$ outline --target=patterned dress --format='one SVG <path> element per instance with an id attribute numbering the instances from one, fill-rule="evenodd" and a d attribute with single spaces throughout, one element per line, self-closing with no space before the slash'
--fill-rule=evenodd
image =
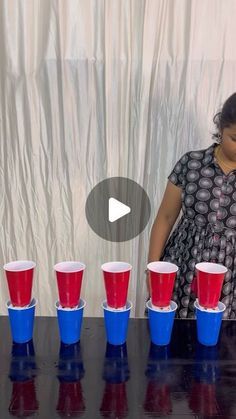
<path id="1" fill-rule="evenodd" d="M 162 260 L 173 262 L 179 267 L 174 289 L 173 298 L 178 304 L 177 317 L 184 318 L 194 317 L 194 301 L 196 297 L 192 289 L 195 267 L 196 263 L 204 261 L 220 263 L 228 268 L 222 289 L 221 301 L 227 306 L 223 318 L 236 319 L 236 169 L 225 176 L 214 156 L 214 151 L 217 144 L 213 144 L 208 149 L 188 152 L 178 161 L 168 178 L 171 182 L 182 189 L 182 216 L 168 240 L 162 255 Z"/>

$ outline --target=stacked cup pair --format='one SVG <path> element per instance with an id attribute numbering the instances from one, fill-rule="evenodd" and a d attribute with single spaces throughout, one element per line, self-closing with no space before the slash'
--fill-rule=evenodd
<path id="1" fill-rule="evenodd" d="M 33 335 L 34 318 L 35 314 L 35 307 L 37 303 L 36 299 L 31 297 L 34 271 L 36 264 L 35 262 L 27 260 L 18 260 L 7 263 L 3 267 L 6 274 L 7 282 L 9 291 L 10 299 L 6 304 L 8 311 L 9 318 L 12 337 L 12 340 L 17 343 L 24 343 L 30 341 Z"/>
<path id="2" fill-rule="evenodd" d="M 82 263 L 77 261 L 65 261 L 56 264 L 54 267 L 56 274 L 59 297 L 59 299 L 56 303 L 57 315 L 61 342 L 68 344 L 74 344 L 80 340 L 81 329 L 83 316 L 83 311 L 86 304 L 85 300 L 81 299 L 80 297 L 83 275 L 86 266 Z"/>
<path id="3" fill-rule="evenodd" d="M 156 261 L 148 264 L 147 268 L 149 272 L 149 277 L 150 299 L 146 305 L 148 312 L 151 340 L 155 345 L 166 345 L 170 343 L 175 314 L 177 307 L 177 305 L 171 298 L 173 291 L 175 279 L 178 268 L 175 264 L 163 261 Z"/>
<path id="4" fill-rule="evenodd" d="M 132 267 L 129 263 L 118 261 L 105 263 L 101 267 L 103 274 L 107 300 L 103 301 L 102 307 L 104 311 L 104 316 L 107 341 L 112 345 L 121 345 L 125 343 L 127 335 L 128 325 L 130 313 L 133 304 L 127 300 L 128 289 L 130 274 Z"/>
<path id="5" fill-rule="evenodd" d="M 226 267 L 220 264 L 207 262 L 203 262 L 196 264 L 196 283 L 197 281 L 196 293 L 198 298 L 194 303 L 196 312 L 197 328 L 197 336 L 200 343 L 207 346 L 213 346 L 217 344 L 223 316 L 223 312 L 225 311 L 226 307 L 223 303 L 219 301 L 224 280 L 225 275 L 227 271 Z"/>

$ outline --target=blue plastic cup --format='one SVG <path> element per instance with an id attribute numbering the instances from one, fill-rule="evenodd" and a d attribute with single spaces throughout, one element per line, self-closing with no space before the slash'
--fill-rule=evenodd
<path id="1" fill-rule="evenodd" d="M 151 342 L 155 344 L 160 346 L 167 345 L 170 343 L 173 326 L 175 314 L 177 308 L 177 304 L 173 301 L 170 301 L 170 310 L 166 311 L 161 308 L 155 307 L 155 309 L 152 305 L 151 300 L 149 300 L 146 304 L 148 311 L 148 315 L 150 332 Z"/>
<path id="2" fill-rule="evenodd" d="M 86 302 L 81 298 L 77 307 L 71 308 L 63 308 L 57 300 L 56 304 L 57 314 L 58 320 L 59 330 L 61 342 L 68 344 L 74 344 L 80 340 L 82 322 L 83 316 L 83 312 Z"/>
<path id="3" fill-rule="evenodd" d="M 33 336 L 33 331 L 35 311 L 35 307 L 37 303 L 37 301 L 34 297 L 31 302 L 28 306 L 22 307 L 12 306 L 11 301 L 8 301 L 6 304 L 8 311 L 9 318 L 12 337 L 13 342 L 18 343 L 23 343 L 27 342 L 31 340 Z"/>
<path id="4" fill-rule="evenodd" d="M 108 343 L 112 345 L 123 345 L 126 341 L 128 328 L 128 324 L 130 313 L 132 307 L 132 303 L 128 300 L 124 309 L 115 309 L 108 307 L 105 300 L 102 305 L 104 311 L 104 315 L 106 334 Z"/>
<path id="5" fill-rule="evenodd" d="M 223 316 L 223 313 L 227 307 L 221 302 L 218 303 L 218 310 L 210 309 L 206 309 L 200 306 L 197 300 L 193 303 L 196 311 L 197 333 L 198 342 L 206 346 L 213 346 L 217 344 Z"/>

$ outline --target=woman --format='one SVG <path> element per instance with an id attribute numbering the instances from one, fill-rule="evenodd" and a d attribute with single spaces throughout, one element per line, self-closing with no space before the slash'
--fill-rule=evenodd
<path id="1" fill-rule="evenodd" d="M 236 92 L 225 101 L 220 112 L 215 115 L 213 120 L 216 126 L 216 132 L 213 136 L 217 141 L 207 149 L 189 152 L 182 156 L 169 176 L 167 185 L 162 202 L 153 225 L 151 232 L 148 261 L 166 260 L 177 264 L 179 269 L 175 283 L 173 298 L 178 304 L 177 316 L 181 318 L 194 317 L 194 301 L 196 297 L 194 290 L 194 276 L 195 264 L 202 261 L 215 262 L 225 265 L 228 269 L 222 289 L 221 301 L 227 306 L 224 314 L 224 318 L 236 319 Z M 183 215 L 168 239 L 170 233 L 181 210 Z"/>

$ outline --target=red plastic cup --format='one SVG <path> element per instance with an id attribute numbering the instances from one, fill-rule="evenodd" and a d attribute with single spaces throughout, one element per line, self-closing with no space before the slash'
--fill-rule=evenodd
<path id="1" fill-rule="evenodd" d="M 34 269 L 36 265 L 36 263 L 32 261 L 22 260 L 18 260 L 20 261 L 15 261 L 7 263 L 3 267 L 5 271 L 9 290 L 10 298 L 12 305 L 21 307 L 29 305 L 31 301 L 31 297 L 33 278 Z"/>
<path id="2" fill-rule="evenodd" d="M 205 308 L 214 308 L 218 306 L 224 279 L 227 269 L 225 266 L 219 264 L 207 262 L 204 262 L 196 264 L 197 288 L 197 292 L 199 303 L 199 305 Z"/>
<path id="3" fill-rule="evenodd" d="M 123 262 L 109 262 L 102 265 L 101 268 L 103 272 L 105 286 L 107 298 L 107 305 L 111 308 L 117 309 L 122 308 L 126 306 L 130 273 L 132 267 L 129 263 Z"/>
<path id="4" fill-rule="evenodd" d="M 71 308 L 75 307 L 79 304 L 81 288 L 82 283 L 83 273 L 85 269 L 85 265 L 83 263 L 75 261 L 66 261 L 58 263 L 53 267 L 56 272 L 57 282 L 59 294 L 59 300 L 62 307 Z"/>
<path id="5" fill-rule="evenodd" d="M 155 261 L 157 262 L 152 262 L 147 265 L 147 269 L 149 270 L 149 281 L 150 287 L 151 301 L 153 306 L 162 307 L 166 307 L 170 305 L 170 303 L 173 291 L 176 274 L 178 268 L 175 264 L 163 261 Z"/>

